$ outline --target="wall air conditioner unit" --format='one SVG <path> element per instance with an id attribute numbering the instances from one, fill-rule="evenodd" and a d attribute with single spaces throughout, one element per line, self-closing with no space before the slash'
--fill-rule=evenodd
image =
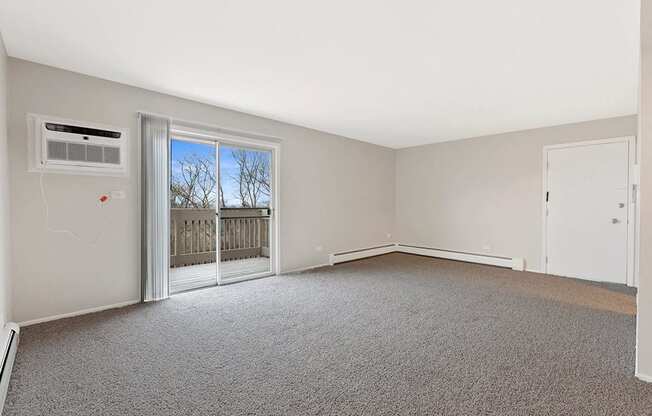
<path id="1" fill-rule="evenodd" d="M 29 159 L 29 170 L 33 172 L 44 172 L 99 175 L 120 176 L 126 176 L 128 172 L 128 129 L 114 127 L 93 123 L 76 121 L 41 115 L 29 114 L 27 118 L 29 139 L 28 145 Z"/>

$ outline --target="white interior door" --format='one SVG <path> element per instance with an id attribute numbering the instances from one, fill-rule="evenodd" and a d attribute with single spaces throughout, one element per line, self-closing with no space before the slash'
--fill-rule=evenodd
<path id="1" fill-rule="evenodd" d="M 547 204 L 546 235 L 547 273 L 563 276 L 625 284 L 627 280 L 627 266 L 629 201 L 628 197 L 629 181 L 629 140 L 608 142 L 547 149 Z"/>

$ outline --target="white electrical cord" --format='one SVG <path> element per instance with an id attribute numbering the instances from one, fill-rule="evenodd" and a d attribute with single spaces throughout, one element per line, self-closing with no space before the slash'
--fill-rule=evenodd
<path id="1" fill-rule="evenodd" d="M 66 229 L 55 229 L 50 226 L 50 222 L 49 205 L 47 200 L 43 178 L 44 178 L 44 172 L 45 171 L 41 170 L 39 178 L 40 189 L 41 197 L 44 207 L 45 212 L 46 228 L 47 232 L 55 233 L 66 234 L 81 242 L 85 242 L 83 238 L 76 233 L 70 230 Z M 103 233 L 103 229 L 101 229 L 94 239 L 87 243 L 92 246 L 96 245 Z M 103 207 L 103 203 L 99 201 L 99 208 L 102 209 Z M 105 220 L 104 223 L 107 223 L 106 218 L 107 217 L 103 216 Z"/>

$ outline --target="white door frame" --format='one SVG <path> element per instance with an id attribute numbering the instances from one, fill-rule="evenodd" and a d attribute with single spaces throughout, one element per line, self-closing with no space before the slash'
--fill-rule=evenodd
<path id="1" fill-rule="evenodd" d="M 281 146 L 280 142 L 258 139 L 227 133 L 172 125 L 169 134 L 180 138 L 192 139 L 216 143 L 216 169 L 219 169 L 219 145 L 232 145 L 246 148 L 270 151 L 272 160 L 272 178 L 270 202 L 272 213 L 271 241 L 274 243 L 270 251 L 271 261 L 271 271 L 258 273 L 236 278 L 232 278 L 227 281 L 220 282 L 218 273 L 217 284 L 227 284 L 280 274 L 280 208 L 280 160 Z M 216 259 L 219 266 L 219 239 L 216 235 L 217 241 L 217 250 Z"/>
<path id="2" fill-rule="evenodd" d="M 215 269 L 216 275 L 216 285 L 220 285 L 220 279 L 221 247 L 221 235 L 222 231 L 220 225 L 221 221 L 220 212 L 220 203 L 219 190 L 221 185 L 220 168 L 220 147 L 221 145 L 219 141 L 210 141 L 214 143 L 216 160 L 215 165 L 216 188 L 215 218 L 216 222 L 215 229 L 216 265 Z"/>
<path id="3" fill-rule="evenodd" d="M 542 252 L 541 261 L 543 273 L 548 273 L 547 254 L 547 216 L 548 203 L 546 200 L 546 195 L 548 191 L 548 154 L 550 150 L 566 148 L 597 145 L 613 143 L 628 143 L 628 163 L 629 167 L 627 189 L 628 222 L 627 233 L 627 268 L 626 285 L 631 286 L 638 287 L 638 279 L 636 267 L 637 240 L 639 225 L 637 221 L 638 205 L 637 193 L 638 191 L 638 179 L 636 161 L 636 136 L 624 136 L 605 139 L 575 142 L 543 146 L 542 181 Z"/>

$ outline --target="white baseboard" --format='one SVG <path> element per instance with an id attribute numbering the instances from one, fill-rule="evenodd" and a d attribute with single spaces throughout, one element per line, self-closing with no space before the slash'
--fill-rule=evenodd
<path id="1" fill-rule="evenodd" d="M 640 373 L 636 373 L 635 376 L 640 380 L 648 383 L 652 383 L 652 376 L 646 375 Z"/>
<path id="2" fill-rule="evenodd" d="M 396 251 L 396 244 L 392 243 L 389 243 L 373 247 L 353 250 L 342 252 L 334 253 L 329 256 L 330 265 L 334 265 L 339 263 L 371 257 L 391 253 Z"/>
<path id="3" fill-rule="evenodd" d="M 80 310 L 73 312 L 62 314 L 39 318 L 18 323 L 20 327 L 30 326 L 35 324 L 47 322 L 65 318 L 73 317 L 106 310 L 119 308 L 135 304 L 140 303 L 140 300 L 134 300 L 130 301 L 122 302 L 118 303 Z"/>
<path id="4" fill-rule="evenodd" d="M 538 274 L 551 275 L 539 269 L 527 268 L 524 271 Z M 595 281 L 596 280 L 583 279 L 576 277 L 558 276 L 558 275 L 555 277 L 559 277 L 569 279 L 577 279 L 589 281 L 590 282 L 603 283 L 605 282 Z M 626 284 L 627 287 L 632 287 L 636 288 L 639 286 L 633 286 L 629 284 Z"/>
<path id="5" fill-rule="evenodd" d="M 524 271 L 524 262 L 522 258 L 513 258 L 493 256 L 471 253 L 459 252 L 455 251 L 409 245 L 401 244 L 397 244 L 396 251 L 404 253 L 421 255 L 425 256 L 483 264 L 508 268 L 520 271 Z"/>
<path id="6" fill-rule="evenodd" d="M 283 271 L 279 274 L 283 275 L 287 274 L 298 273 L 313 270 L 318 268 L 330 266 L 330 264 L 321 264 L 304 267 Z"/>

